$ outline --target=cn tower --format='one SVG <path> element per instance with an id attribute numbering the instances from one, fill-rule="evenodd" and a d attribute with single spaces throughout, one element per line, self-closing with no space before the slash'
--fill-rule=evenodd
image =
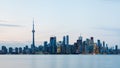
<path id="1" fill-rule="evenodd" d="M 34 23 L 34 18 L 33 20 L 33 24 L 32 35 L 33 33 L 32 40 L 32 46 L 35 47 L 35 34 Z"/>

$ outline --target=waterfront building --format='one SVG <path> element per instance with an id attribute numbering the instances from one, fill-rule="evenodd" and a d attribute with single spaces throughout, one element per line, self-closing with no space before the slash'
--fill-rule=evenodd
<path id="1" fill-rule="evenodd" d="M 102 52 L 102 51 L 101 48 L 102 50 L 102 45 L 100 40 L 97 40 L 97 43 L 99 54 L 103 53 Z"/>
<path id="2" fill-rule="evenodd" d="M 2 46 L 2 54 L 7 54 L 8 52 L 7 48 L 5 47 L 7 46 Z"/>
<path id="3" fill-rule="evenodd" d="M 89 51 L 90 54 L 93 54 L 94 48 L 94 37 L 91 37 L 90 40 Z"/>
<path id="4" fill-rule="evenodd" d="M 19 50 L 18 52 L 18 47 L 15 47 L 15 54 L 18 54 Z"/>
<path id="5" fill-rule="evenodd" d="M 115 45 L 115 54 L 118 54 L 118 45 Z"/>
<path id="6" fill-rule="evenodd" d="M 22 47 L 19 47 L 18 51 L 20 51 L 17 53 L 22 54 L 23 52 Z"/>
<path id="7" fill-rule="evenodd" d="M 13 54 L 13 48 L 11 47 L 9 47 L 9 54 Z"/>
<path id="8" fill-rule="evenodd" d="M 48 52 L 48 45 L 47 41 L 44 41 L 44 53 L 47 54 Z"/>
<path id="9" fill-rule="evenodd" d="M 50 49 L 50 54 L 56 54 L 57 52 L 57 48 L 56 41 L 56 37 L 50 37 L 50 47 L 49 51 Z"/>

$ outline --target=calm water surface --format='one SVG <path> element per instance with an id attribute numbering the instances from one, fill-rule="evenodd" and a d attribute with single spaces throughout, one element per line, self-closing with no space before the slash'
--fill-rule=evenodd
<path id="1" fill-rule="evenodd" d="M 118 55 L 0 55 L 0 68 L 120 68 L 120 56 Z"/>

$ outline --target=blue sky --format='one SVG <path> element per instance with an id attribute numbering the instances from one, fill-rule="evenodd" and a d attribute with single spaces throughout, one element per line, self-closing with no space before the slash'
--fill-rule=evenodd
<path id="1" fill-rule="evenodd" d="M 58 41 L 63 39 L 61 38 L 65 35 L 70 35 L 70 43 L 72 43 L 76 41 L 80 35 L 81 34 L 84 38 L 84 40 L 92 36 L 95 37 L 95 40 L 100 39 L 102 40 L 100 41 L 105 41 L 111 46 L 116 45 L 116 44 L 120 45 L 120 21 L 120 1 L 118 0 L 0 0 L 0 41 L 23 41 L 23 42 L 27 41 L 31 41 L 31 31 L 33 16 L 35 20 L 36 37 L 36 41 L 42 42 L 46 40 L 49 41 L 49 37 L 52 36 L 57 36 Z"/>

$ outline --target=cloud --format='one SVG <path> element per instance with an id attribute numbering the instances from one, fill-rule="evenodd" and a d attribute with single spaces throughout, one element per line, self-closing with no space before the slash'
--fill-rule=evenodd
<path id="1" fill-rule="evenodd" d="M 97 30 L 99 33 L 99 31 L 104 33 L 108 36 L 114 36 L 118 37 L 120 34 L 120 28 L 114 27 L 115 28 L 111 27 L 97 27 L 93 29 Z"/>
<path id="2" fill-rule="evenodd" d="M 104 27 L 100 26 L 102 27 L 93 27 L 91 28 L 97 32 L 95 33 L 99 33 L 98 36 L 100 34 L 106 37 L 115 37 L 113 38 L 117 37 L 115 38 L 120 38 L 119 34 L 120 36 L 120 28 L 116 27 L 106 27 L 108 26 Z"/>
<path id="3" fill-rule="evenodd" d="M 1 21 L 2 23 L 1 22 L 0 25 L 0 26 L 5 27 L 23 27 L 21 25 L 9 24 L 8 25 L 6 22 L 9 22 L 6 20 L 0 20 L 0 23 Z M 5 23 L 6 23 L 5 25 L 4 23 L 3 25 L 3 21 Z"/>
<path id="4" fill-rule="evenodd" d="M 118 0 L 103 0 L 106 1 L 120 1 Z"/>
<path id="5" fill-rule="evenodd" d="M 117 32 L 115 31 L 120 32 L 120 28 L 116 28 L 108 27 L 98 27 L 94 29 L 97 29 L 106 31 L 110 31 Z"/>
<path id="6" fill-rule="evenodd" d="M 17 25 L 9 24 L 0 24 L 0 26 L 5 27 L 23 27 L 21 25 Z"/>
<path id="7" fill-rule="evenodd" d="M 9 22 L 6 20 L 0 20 L 0 22 Z"/>

